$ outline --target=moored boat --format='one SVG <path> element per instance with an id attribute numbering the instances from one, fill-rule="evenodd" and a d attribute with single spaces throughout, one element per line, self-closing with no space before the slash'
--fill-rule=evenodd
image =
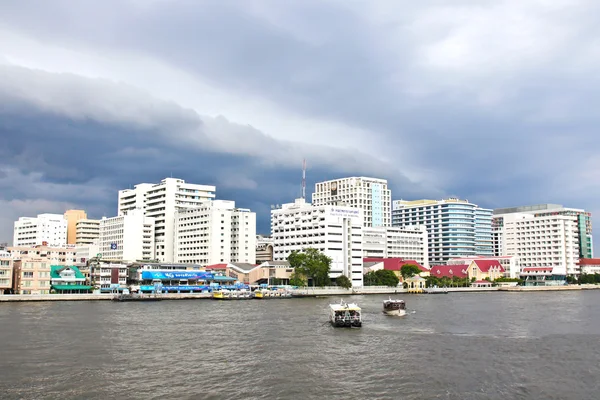
<path id="1" fill-rule="evenodd" d="M 123 302 L 130 301 L 159 301 L 162 299 L 161 298 L 157 296 L 134 294 L 120 294 L 115 296 L 114 296 L 112 300 L 115 301 Z"/>
<path id="2" fill-rule="evenodd" d="M 348 304 L 342 300 L 339 304 L 330 304 L 330 312 L 329 319 L 331 324 L 335 327 L 361 327 L 362 325 L 361 308 L 357 304 L 353 303 Z"/>
<path id="3" fill-rule="evenodd" d="M 387 315 L 396 316 L 404 316 L 406 313 L 406 306 L 404 300 L 394 300 L 390 298 L 387 300 L 383 300 L 383 313 Z"/>

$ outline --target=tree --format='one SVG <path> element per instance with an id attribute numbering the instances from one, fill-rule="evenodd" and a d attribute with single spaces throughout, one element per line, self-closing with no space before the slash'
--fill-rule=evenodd
<path id="1" fill-rule="evenodd" d="M 302 274 L 297 271 L 295 271 L 291 274 L 289 284 L 292 286 L 296 286 L 300 287 L 308 285 L 307 284 L 306 279 Z"/>
<path id="2" fill-rule="evenodd" d="M 342 275 L 336 278 L 336 284 L 341 287 L 346 289 L 350 289 L 352 287 L 352 283 L 350 279 L 346 276 L 344 275 Z"/>
<path id="3" fill-rule="evenodd" d="M 363 279 L 365 286 L 392 286 L 394 287 L 398 285 L 399 279 L 393 271 L 387 270 L 383 270 L 371 271 L 364 275 Z"/>
<path id="4" fill-rule="evenodd" d="M 303 252 L 293 251 L 288 257 L 288 261 L 293 269 L 294 267 L 294 271 L 307 278 L 312 279 L 313 286 L 324 286 L 330 283 L 329 274 L 331 263 L 331 258 L 328 257 L 314 248 L 308 248 L 303 250 Z"/>
<path id="5" fill-rule="evenodd" d="M 421 271 L 419 267 L 415 265 L 411 264 L 406 264 L 401 267 L 401 274 L 403 278 L 404 279 L 409 278 L 415 275 L 418 275 Z"/>

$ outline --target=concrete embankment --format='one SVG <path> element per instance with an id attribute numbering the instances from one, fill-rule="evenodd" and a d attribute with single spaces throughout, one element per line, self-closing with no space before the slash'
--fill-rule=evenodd
<path id="1" fill-rule="evenodd" d="M 0 302 L 21 302 L 54 301 L 109 301 L 113 299 L 114 295 L 112 294 L 51 294 L 47 295 L 0 295 Z M 196 293 L 194 294 L 188 293 L 174 294 L 164 294 L 160 295 L 160 300 L 176 300 L 199 299 L 203 299 L 212 298 L 212 294 L 208 293 Z"/>
<path id="2" fill-rule="evenodd" d="M 600 286 L 596 285 L 568 285 L 564 286 L 527 286 L 505 287 L 499 288 L 500 291 L 515 292 L 529 292 L 552 291 L 564 291 L 583 290 L 587 290 L 600 289 Z"/>

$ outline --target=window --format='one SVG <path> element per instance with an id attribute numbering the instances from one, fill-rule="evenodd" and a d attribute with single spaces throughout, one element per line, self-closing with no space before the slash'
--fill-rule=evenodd
<path id="1" fill-rule="evenodd" d="M 33 272 L 23 272 L 23 278 L 33 278 Z"/>

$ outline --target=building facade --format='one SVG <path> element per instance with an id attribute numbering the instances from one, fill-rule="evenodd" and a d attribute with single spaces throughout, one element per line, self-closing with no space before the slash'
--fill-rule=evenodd
<path id="1" fill-rule="evenodd" d="M 13 246 L 17 247 L 28 246 L 42 246 L 65 247 L 67 243 L 67 222 L 62 214 L 40 214 L 36 217 L 22 217 L 14 223 L 14 227 Z"/>
<path id="2" fill-rule="evenodd" d="M 175 263 L 193 263 L 203 265 L 222 263 L 254 263 L 256 259 L 256 214 L 248 209 L 237 208 L 234 201 L 218 200 L 204 201 L 196 208 L 178 210 L 175 216 Z"/>
<path id="3" fill-rule="evenodd" d="M 429 268 L 428 241 L 428 234 L 425 225 L 416 225 L 405 227 L 384 227 L 368 228 L 366 227 L 362 229 L 363 245 L 363 258 L 377 258 L 381 259 L 394 258 L 415 260 L 426 268 Z"/>
<path id="4" fill-rule="evenodd" d="M 330 271 L 330 278 L 336 278 L 343 274 L 350 279 L 353 286 L 358 287 L 363 286 L 362 243 L 362 234 L 363 212 L 361 208 L 328 205 L 316 206 L 306 203 L 304 199 L 298 199 L 293 203 L 283 204 L 281 208 L 272 210 L 271 217 L 272 236 L 274 241 L 274 261 L 285 261 L 292 251 L 301 251 L 308 248 L 315 248 L 332 259 Z"/>
<path id="5" fill-rule="evenodd" d="M 77 244 L 76 237 L 77 230 L 76 228 L 78 220 L 87 219 L 87 213 L 83 210 L 67 210 L 64 214 L 64 218 L 67 222 L 67 244 Z"/>
<path id="6" fill-rule="evenodd" d="M 85 219 L 81 219 L 76 222 L 75 227 L 76 234 L 75 243 L 77 245 L 88 245 L 98 241 L 100 234 L 100 220 Z"/>
<path id="7" fill-rule="evenodd" d="M 11 290 L 13 285 L 13 260 L 10 256 L 0 255 L 0 294 L 3 294 Z"/>
<path id="8" fill-rule="evenodd" d="M 143 183 L 135 185 L 134 189 L 119 190 L 118 209 L 118 215 L 122 215 L 126 212 L 135 209 L 143 209 L 146 215 L 155 219 L 155 257 L 162 262 L 173 262 L 175 258 L 174 238 L 175 234 L 175 214 L 179 210 L 199 207 L 201 203 L 215 198 L 215 186 L 191 184 L 177 178 L 167 178 L 156 184 Z"/>
<path id="9" fill-rule="evenodd" d="M 144 215 L 143 210 L 136 209 L 124 212 L 122 215 L 110 218 L 103 218 L 100 222 L 100 227 L 99 250 L 101 259 L 119 261 L 128 261 L 132 262 L 140 260 L 154 260 L 154 245 L 155 219 Z"/>
<path id="10" fill-rule="evenodd" d="M 271 236 L 257 235 L 256 240 L 256 264 L 261 264 L 266 262 L 273 261 L 273 239 Z"/>
<path id="11" fill-rule="evenodd" d="M 447 263 L 447 265 L 469 265 L 472 261 L 477 260 L 491 261 L 496 260 L 503 267 L 508 274 L 510 278 L 518 278 L 521 271 L 521 264 L 519 258 L 515 256 L 495 256 L 491 257 L 481 256 L 475 256 L 473 257 L 467 257 L 450 259 Z"/>
<path id="12" fill-rule="evenodd" d="M 496 253 L 504 255 L 515 256 L 519 258 L 523 268 L 533 268 L 552 267 L 554 275 L 576 275 L 580 273 L 579 259 L 593 258 L 593 248 L 591 214 L 581 209 L 566 208 L 557 204 L 541 204 L 539 205 L 499 209 L 494 210 L 494 245 Z"/>
<path id="13" fill-rule="evenodd" d="M 368 227 L 384 227 L 391 226 L 391 192 L 388 188 L 387 180 L 367 177 L 350 177 L 316 183 L 315 186 L 315 191 L 312 196 L 312 204 L 316 206 L 335 205 L 357 208 L 363 210 L 363 226 Z"/>
<path id="14" fill-rule="evenodd" d="M 33 247 L 26 246 L 21 247 L 8 247 L 7 250 L 11 257 L 16 260 L 28 258 L 39 258 L 49 265 L 73 265 L 76 259 L 75 256 L 76 252 L 74 246 L 64 247 L 32 246 Z"/>
<path id="15" fill-rule="evenodd" d="M 50 294 L 50 273 L 51 269 L 50 264 L 46 258 L 27 257 L 19 260 L 14 260 L 13 293 L 18 294 L 31 294 L 33 295 Z"/>
<path id="16" fill-rule="evenodd" d="M 440 200 L 394 201 L 392 215 L 392 225 L 398 227 L 406 227 L 414 225 L 425 225 L 428 232 L 429 263 L 433 265 L 438 264 L 444 264 L 452 258 L 480 255 L 493 256 L 492 223 L 492 210 L 482 208 L 465 200 L 454 198 Z"/>

